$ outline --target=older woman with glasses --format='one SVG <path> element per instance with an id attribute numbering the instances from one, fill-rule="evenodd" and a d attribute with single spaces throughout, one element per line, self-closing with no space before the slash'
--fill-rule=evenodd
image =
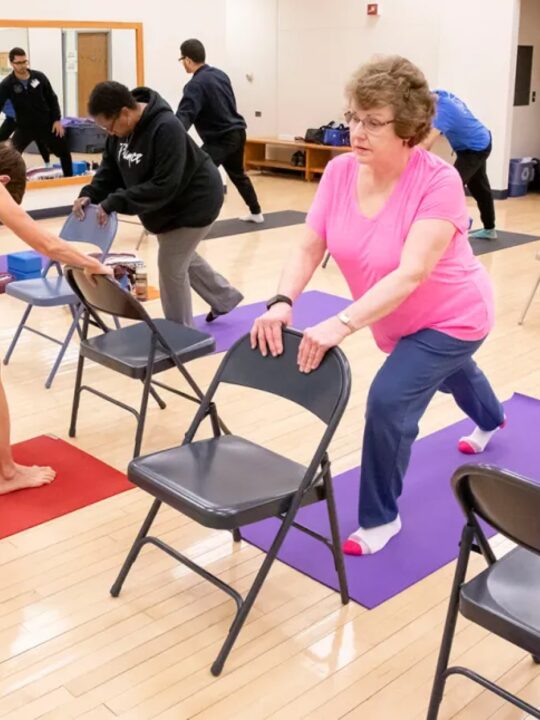
<path id="1" fill-rule="evenodd" d="M 473 357 L 491 329 L 494 315 L 492 291 L 487 271 L 473 255 L 467 237 L 468 217 L 462 183 L 455 168 L 418 146 L 430 131 L 435 103 L 423 73 L 408 60 L 394 55 L 364 65 L 352 77 L 346 89 L 352 153 L 339 156 L 328 164 L 307 217 L 305 234 L 283 271 L 276 296 L 267 303 L 268 311 L 256 320 L 251 331 L 252 347 L 276 355 L 282 352 L 281 328 L 292 323 L 292 306 L 328 250 L 335 259 L 349 286 L 354 301 L 345 311 L 306 330 L 298 353 L 299 372 L 315 371 L 327 350 L 354 332 L 368 326 L 379 348 L 389 355 L 373 380 L 368 396 L 362 455 L 359 507 L 359 527 L 344 544 L 344 551 L 355 556 L 379 552 L 401 529 L 398 502 L 420 419 L 437 390 L 451 393 L 459 407 L 477 424 L 472 434 L 459 440 L 458 447 L 464 453 L 481 453 L 497 429 L 505 423 L 503 408 Z"/>

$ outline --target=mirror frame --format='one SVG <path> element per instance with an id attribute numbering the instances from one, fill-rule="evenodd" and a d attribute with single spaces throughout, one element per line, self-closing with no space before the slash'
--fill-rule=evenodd
<path id="1" fill-rule="evenodd" d="M 26 28 L 31 27 L 54 28 L 66 28 L 75 29 L 79 28 L 94 29 L 131 29 L 135 31 L 136 53 L 136 67 L 137 85 L 144 85 L 144 62 L 143 39 L 143 24 L 126 22 L 55 20 L 18 20 L 0 18 L 0 27 L 17 27 Z M 83 175 L 66 178 L 57 178 L 48 180 L 30 181 L 26 184 L 28 190 L 84 184 L 88 184 L 88 176 Z"/>

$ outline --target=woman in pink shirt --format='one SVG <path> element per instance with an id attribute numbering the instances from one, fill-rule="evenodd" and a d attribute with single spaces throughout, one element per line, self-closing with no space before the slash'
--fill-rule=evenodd
<path id="1" fill-rule="evenodd" d="M 452 393 L 457 404 L 478 426 L 472 434 L 458 442 L 462 453 L 482 452 L 495 431 L 504 423 L 503 409 L 489 383 L 472 358 L 493 326 L 493 294 L 486 270 L 474 256 L 467 238 L 468 218 L 461 178 L 452 166 L 418 146 L 430 130 L 435 105 L 423 73 L 407 59 L 392 55 L 363 65 L 347 86 L 348 109 L 345 115 L 351 130 L 352 153 L 337 157 L 328 164 L 307 217 L 305 234 L 282 273 L 277 296 L 268 302 L 268 311 L 255 321 L 251 332 L 252 346 L 275 355 L 282 352 L 281 327 L 292 323 L 292 306 L 329 250 L 347 281 L 354 301 L 344 312 L 306 330 L 299 351 L 298 364 L 301 372 L 315 371 L 328 348 L 338 345 L 350 333 L 369 327 L 379 348 L 388 354 L 369 390 L 362 455 L 358 528 L 343 545 L 345 553 L 359 555 L 377 552 L 402 528 L 397 503 L 420 420 L 436 390 Z"/>

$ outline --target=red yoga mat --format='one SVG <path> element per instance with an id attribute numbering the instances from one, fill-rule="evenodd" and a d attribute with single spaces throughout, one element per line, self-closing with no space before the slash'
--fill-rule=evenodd
<path id="1" fill-rule="evenodd" d="M 69 443 L 50 435 L 43 435 L 17 444 L 13 446 L 13 455 L 16 462 L 26 465 L 50 465 L 57 473 L 55 480 L 49 485 L 17 491 L 0 496 L 0 539 L 61 516 L 134 487 L 122 473 Z"/>

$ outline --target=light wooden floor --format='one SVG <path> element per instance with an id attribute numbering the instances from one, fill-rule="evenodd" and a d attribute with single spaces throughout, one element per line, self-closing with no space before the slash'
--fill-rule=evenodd
<path id="1" fill-rule="evenodd" d="M 276 564 L 219 680 L 208 670 L 233 615 L 231 600 L 156 550 L 146 549 L 129 577 L 119 599 L 109 597 L 109 587 L 149 505 L 147 496 L 135 489 L 0 542 L 0 717 L 4 720 L 113 720 L 251 719 L 346 718 L 368 720 L 418 720 L 424 718 L 453 569 L 453 563 L 370 612 L 353 603 L 343 609 L 337 594 L 287 567 Z M 478 356 L 502 399 L 517 391 L 540 397 L 540 292 L 524 327 L 516 325 L 519 313 L 540 267 L 534 258 L 539 242 L 482 256 L 497 289 L 497 326 Z M 39 338 L 27 335 L 22 340 L 9 367 L 2 369 L 12 408 L 14 442 L 45 432 L 66 438 L 77 351 L 74 345 L 49 392 L 42 387 L 55 349 Z M 207 241 L 201 253 L 243 291 L 248 302 L 264 299 L 274 292 L 280 268 L 302 229 L 298 226 Z M 255 402 L 237 389 L 226 394 L 220 408 L 233 429 L 301 460 L 308 456 L 315 424 L 276 401 Z M 158 517 L 157 528 L 165 539 L 245 591 L 261 561 L 261 553 L 246 543 L 234 548 L 229 534 L 207 530 L 166 509 Z M 525 654 L 469 624 L 460 621 L 454 655 L 461 664 L 469 664 L 540 705 L 540 671 Z M 381 358 L 367 331 L 350 338 L 344 346 L 354 371 L 353 397 L 332 446 L 335 473 L 358 464 L 366 391 Z M 134 426 L 131 416 L 88 395 L 83 398 L 76 445 L 124 471 L 132 448 Z M 508 720 L 524 716 L 470 682 L 450 680 L 440 718 Z M 143 448 L 146 452 L 179 443 L 194 406 L 174 398 L 164 412 L 152 406 Z M 264 210 L 307 209 L 316 186 L 293 179 L 254 177 Z M 540 235 L 540 196 L 498 202 L 498 227 Z M 421 424 L 422 435 L 461 418 L 450 399 L 441 394 L 431 405 Z M 22 305 L 3 296 L 0 300 L 0 347 L 3 355 Z M 87 374 L 104 388 L 129 398 L 140 388 L 95 366 Z M 318 270 L 311 286 L 344 295 L 346 286 L 332 262 L 326 271 Z M 66 312 L 35 311 L 43 325 L 61 333 L 68 323 Z M 190 367 L 203 387 L 210 379 L 219 357 L 196 360 Z M 139 234 L 137 227 L 122 225 L 116 249 L 133 249 Z M 150 282 L 156 283 L 155 240 L 149 237 L 141 250 L 149 265 Z M 244 210 L 234 190 L 229 191 L 222 217 L 232 217 Z M 1 228 L 2 253 L 23 247 Z M 434 469 L 434 482 L 449 482 Z M 46 221 L 55 230 L 60 221 Z M 207 309 L 197 300 L 197 311 Z"/>

